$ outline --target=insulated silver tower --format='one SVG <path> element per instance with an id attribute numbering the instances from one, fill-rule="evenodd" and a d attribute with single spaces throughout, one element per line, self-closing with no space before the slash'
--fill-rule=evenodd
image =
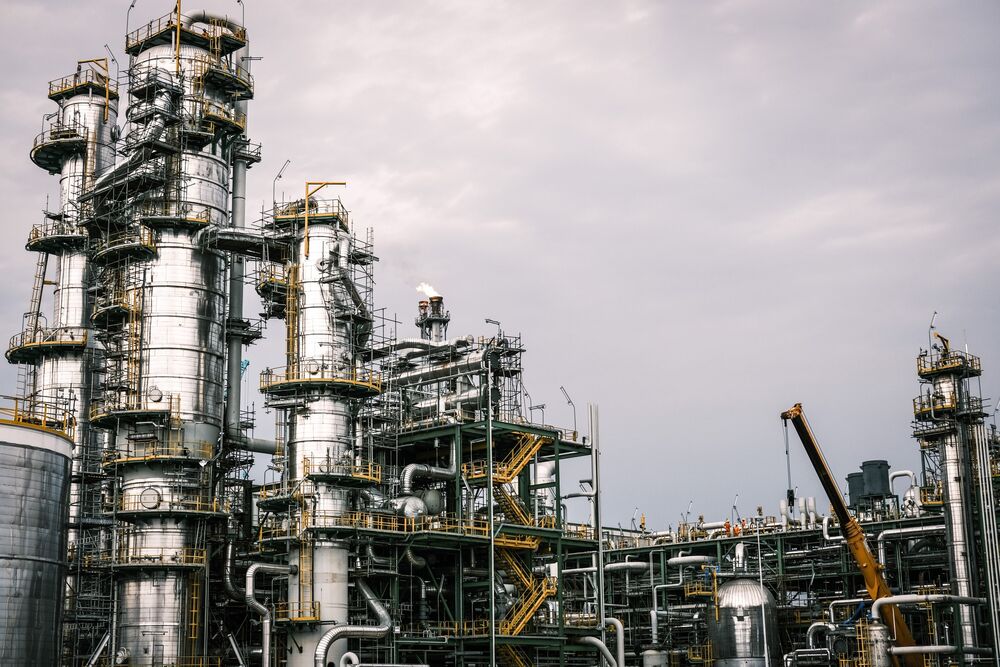
<path id="1" fill-rule="evenodd" d="M 112 130 L 116 125 L 118 101 L 117 85 L 109 77 L 106 58 L 79 62 L 74 73 L 49 82 L 49 98 L 58 104 L 58 110 L 45 117 L 43 132 L 36 137 L 30 154 L 32 161 L 52 174 L 59 174 L 59 204 L 55 211 L 46 211 L 43 221 L 31 228 L 26 249 L 39 252 L 29 308 L 24 318 L 22 331 L 12 338 L 6 355 L 9 362 L 22 364 L 20 395 L 34 401 L 62 400 L 71 405 L 75 421 L 69 518 L 66 636 L 69 655 L 78 644 L 86 652 L 104 631 L 103 615 L 107 612 L 107 591 L 101 576 L 90 568 L 106 534 L 100 514 L 101 436 L 90 429 L 88 414 L 93 371 L 98 352 L 90 322 L 94 278 L 87 231 L 82 225 L 88 219 L 90 209 L 80 198 L 114 162 Z M 42 316 L 43 291 L 53 285 L 51 317 Z"/>
<path id="2" fill-rule="evenodd" d="M 276 232 L 291 236 L 294 256 L 286 268 L 286 367 L 266 370 L 261 376 L 261 388 L 271 404 L 282 406 L 288 460 L 275 508 L 284 504 L 288 524 L 296 527 L 296 539 L 290 543 L 288 597 L 287 613 L 279 609 L 279 620 L 295 624 L 294 639 L 304 650 L 287 655 L 290 667 L 313 667 L 315 650 L 330 623 L 344 623 L 348 616 L 349 545 L 327 534 L 327 529 L 336 528 L 352 509 L 352 486 L 371 477 L 362 461 L 357 439 L 361 434 L 357 421 L 360 400 L 380 392 L 380 378 L 365 365 L 359 353 L 368 345 L 372 323 L 370 297 L 353 279 L 353 267 L 374 262 L 373 255 L 356 245 L 348 223 L 348 216 L 339 199 L 321 201 L 310 198 L 277 209 L 273 222 Z M 346 639 L 336 640 L 330 648 L 327 658 L 337 664 L 346 649 Z"/>
<path id="3" fill-rule="evenodd" d="M 971 391 L 969 380 L 981 374 L 980 358 L 959 350 L 952 350 L 947 339 L 937 334 L 940 342 L 917 358 L 917 370 L 926 390 L 913 401 L 915 419 L 913 435 L 919 441 L 924 464 L 924 482 L 921 491 L 924 508 L 942 510 L 945 516 L 950 554 L 952 594 L 969 598 L 976 594 L 976 549 L 973 543 L 973 495 L 975 487 L 972 463 L 977 446 L 985 446 L 976 435 L 981 434 L 984 417 L 982 399 Z M 975 610 L 971 605 L 959 606 L 959 627 L 957 631 L 963 647 L 977 647 Z"/>
<path id="4" fill-rule="evenodd" d="M 115 540 L 105 559 L 115 567 L 115 611 L 110 640 L 111 652 L 133 664 L 201 664 L 208 656 L 208 540 L 225 515 L 216 493 L 224 404 L 226 291 L 225 256 L 198 243 L 201 230 L 229 225 L 230 167 L 239 148 L 246 119 L 238 104 L 251 96 L 252 85 L 241 57 L 247 43 L 243 27 L 219 16 L 171 13 L 128 35 L 130 101 L 122 162 L 98 180 L 87 198 L 95 210 L 93 224 L 102 239 L 93 259 L 101 265 L 100 290 L 94 317 L 106 353 L 99 399 L 93 402 L 92 423 L 109 431 L 112 441 L 105 463 L 115 482 L 109 495 L 108 514 L 116 522 Z"/>

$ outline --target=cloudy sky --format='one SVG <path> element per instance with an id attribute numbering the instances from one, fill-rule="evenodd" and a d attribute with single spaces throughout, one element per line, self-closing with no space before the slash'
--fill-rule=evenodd
<path id="1" fill-rule="evenodd" d="M 525 337 L 528 388 L 551 424 L 573 422 L 558 387 L 564 384 L 584 414 L 587 401 L 600 405 L 606 521 L 627 525 L 637 507 L 657 530 L 676 523 L 692 501 L 692 516 L 726 517 L 737 493 L 743 515 L 761 504 L 774 515 L 786 484 L 780 410 L 803 401 L 838 478 L 868 458 L 887 458 L 896 470 L 920 465 L 909 431 L 911 398 L 918 393 L 913 361 L 935 310 L 940 331 L 984 358 L 983 394 L 996 397 L 1000 383 L 1000 314 L 994 294 L 1000 241 L 994 220 L 1000 208 L 1000 93 L 998 83 L 1000 4 L 986 2 L 802 3 L 764 2 L 322 2 L 245 0 L 257 95 L 250 108 L 250 134 L 264 145 L 265 161 L 250 172 L 250 209 L 260 209 L 284 160 L 292 161 L 277 189 L 295 197 L 304 180 L 347 180 L 343 197 L 359 223 L 373 226 L 380 258 L 377 301 L 408 324 L 414 315 L 417 282 L 428 281 L 444 294 L 453 316 L 451 334 L 484 333 L 488 316 Z M 0 94 L 0 187 L 5 217 L 0 269 L 7 280 L 0 312 L 13 335 L 28 299 L 33 258 L 20 244 L 58 184 L 26 158 L 42 115 L 55 107 L 45 96 L 47 80 L 72 72 L 77 59 L 101 56 L 106 42 L 121 62 L 127 2 L 1 1 L 0 52 L 8 66 Z M 803 493 L 820 494 L 811 470 L 793 440 L 793 478 Z M 137 0 L 130 27 L 168 12 L 172 3 Z M 250 368 L 280 364 L 280 345 L 253 348 Z M 240 16 L 238 4 L 211 0 L 204 7 Z M 17 373 L 3 367 L 0 388 L 12 393 Z"/>

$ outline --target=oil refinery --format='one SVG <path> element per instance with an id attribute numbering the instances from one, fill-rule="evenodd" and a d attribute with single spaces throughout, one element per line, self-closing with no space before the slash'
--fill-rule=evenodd
<path id="1" fill-rule="evenodd" d="M 412 330 L 390 319 L 374 297 L 376 254 L 372 230 L 359 227 L 328 181 L 306 182 L 299 199 L 271 203 L 258 220 L 247 219 L 246 174 L 263 156 L 245 132 L 255 91 L 247 29 L 232 17 L 175 9 L 126 35 L 127 66 L 115 76 L 106 58 L 82 60 L 47 86 L 53 108 L 30 149 L 30 161 L 58 179 L 59 198 L 27 232 L 26 249 L 38 259 L 27 310 L 5 353 L 19 378 L 0 414 L 0 523 L 1 664 L 14 666 L 261 667 L 393 666 L 795 666 L 859 667 L 995 664 L 1000 646 L 1000 554 L 995 496 L 1000 475 L 1000 435 L 987 422 L 979 358 L 939 335 L 916 358 L 912 431 L 922 469 L 894 471 L 886 460 L 868 460 L 843 479 L 830 469 L 800 404 L 773 418 L 806 450 L 827 498 L 787 496 L 750 516 L 686 521 L 669 530 L 609 528 L 601 513 L 599 416 L 591 406 L 584 428 L 559 428 L 534 420 L 523 381 L 524 343 L 501 329 L 449 337 L 450 314 L 441 295 L 425 285 Z M 266 405 L 249 409 L 241 388 L 244 349 L 265 337 L 283 340 L 285 361 L 255 379 Z M 589 521 L 569 522 L 564 502 L 573 497 L 590 503 Z M 264 304 L 260 319 L 243 307 L 250 288 Z M 274 420 L 274 437 L 256 437 L 253 427 L 262 419 Z"/>

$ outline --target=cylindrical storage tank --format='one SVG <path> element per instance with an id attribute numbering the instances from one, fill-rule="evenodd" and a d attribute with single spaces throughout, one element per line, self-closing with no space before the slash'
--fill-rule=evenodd
<path id="1" fill-rule="evenodd" d="M 848 491 L 848 501 L 850 507 L 857 507 L 860 500 L 865 494 L 864 476 L 863 472 L 854 472 L 847 475 Z"/>
<path id="2" fill-rule="evenodd" d="M 890 653 L 890 648 L 892 644 L 892 636 L 889 629 L 886 625 L 879 623 L 873 623 L 868 627 L 867 648 L 871 667 L 890 667 L 893 663 L 893 659 Z"/>
<path id="3" fill-rule="evenodd" d="M 772 595 L 756 581 L 749 579 L 734 579 L 720 586 L 717 593 L 716 610 L 709 609 L 707 616 L 709 638 L 713 647 L 714 666 L 719 667 L 779 667 L 782 661 L 782 655 L 777 629 L 776 606 Z"/>
<path id="4" fill-rule="evenodd" d="M 642 652 L 642 667 L 666 667 L 668 664 L 668 654 L 664 651 L 650 649 Z"/>
<path id="5" fill-rule="evenodd" d="M 862 463 L 861 468 L 864 479 L 865 495 L 869 497 L 884 497 L 892 495 L 889 479 L 889 465 L 887 461 L 883 460 L 870 460 Z"/>
<path id="6" fill-rule="evenodd" d="M 0 663 L 6 667 L 56 665 L 59 659 L 66 557 L 68 500 L 72 440 L 47 429 L 15 423 L 9 411 L 5 410 L 0 415 L 0 520 Z"/>

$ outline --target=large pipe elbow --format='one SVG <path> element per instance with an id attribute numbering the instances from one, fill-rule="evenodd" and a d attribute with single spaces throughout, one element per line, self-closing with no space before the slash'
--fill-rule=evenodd
<path id="1" fill-rule="evenodd" d="M 597 650 L 610 667 L 618 667 L 618 663 L 612 655 L 605 643 L 596 637 L 588 636 L 577 638 L 577 643 L 582 645 L 589 646 Z M 323 667 L 317 664 L 316 667 Z"/>
<path id="2" fill-rule="evenodd" d="M 338 625 L 328 630 L 321 638 L 316 647 L 314 655 L 314 667 L 325 667 L 328 652 L 331 646 L 338 640 L 352 638 L 369 638 L 376 639 L 386 636 L 392 628 L 392 620 L 390 615 L 383 604 L 375 595 L 364 580 L 358 579 L 355 585 L 365 599 L 369 609 L 378 618 L 378 625 Z"/>
<path id="3" fill-rule="evenodd" d="M 244 598 L 248 607 L 264 617 L 270 619 L 270 610 L 257 600 L 254 594 L 255 584 L 255 577 L 258 572 L 268 572 L 282 574 L 287 574 L 291 572 L 291 567 L 286 565 L 263 563 L 253 563 L 246 572 Z"/>
<path id="4" fill-rule="evenodd" d="M 224 566 L 224 588 L 227 595 L 233 600 L 237 602 L 243 602 L 246 598 L 246 591 L 235 585 L 232 576 L 233 572 L 234 548 L 233 542 L 231 540 L 226 543 L 226 556 Z"/>
<path id="5" fill-rule="evenodd" d="M 619 619 L 612 617 L 607 617 L 603 619 L 604 625 L 609 625 L 615 628 L 616 636 L 616 663 L 621 667 L 625 667 L 625 644 L 624 625 Z"/>

